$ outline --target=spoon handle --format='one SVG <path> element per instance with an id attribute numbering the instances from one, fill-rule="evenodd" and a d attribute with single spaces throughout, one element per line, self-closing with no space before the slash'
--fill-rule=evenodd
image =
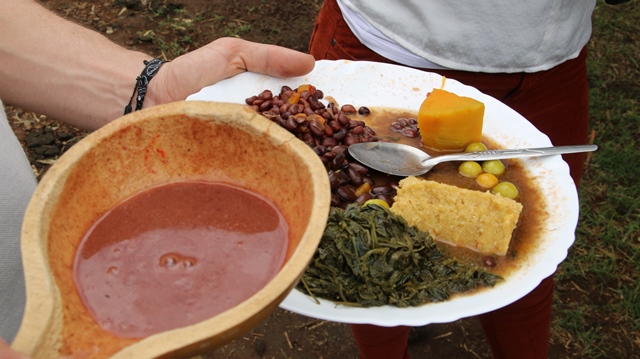
<path id="1" fill-rule="evenodd" d="M 428 160 L 424 161 L 424 165 L 434 165 L 446 161 L 479 161 L 503 159 L 545 156 L 557 155 L 573 153 L 591 152 L 597 150 L 597 145 L 590 144 L 588 145 L 578 145 L 562 146 L 538 148 L 511 149 L 499 150 L 490 150 L 484 151 L 445 155 L 434 157 Z"/>

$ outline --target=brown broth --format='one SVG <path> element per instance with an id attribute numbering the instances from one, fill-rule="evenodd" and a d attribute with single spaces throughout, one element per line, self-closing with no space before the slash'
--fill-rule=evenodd
<path id="1" fill-rule="evenodd" d="M 447 254 L 468 262 L 475 263 L 497 274 L 505 276 L 512 270 L 520 266 L 537 245 L 541 226 L 545 214 L 543 210 L 543 197 L 533 181 L 519 160 L 503 160 L 507 171 L 498 178 L 502 181 L 508 181 L 514 183 L 519 191 L 519 201 L 523 206 L 517 227 L 513 235 L 507 255 L 503 257 L 499 256 L 487 256 L 471 250 L 442 243 L 438 244 Z M 376 131 L 378 137 L 394 142 L 403 143 L 419 148 L 432 155 L 440 154 L 432 151 L 428 151 L 420 144 L 420 138 L 409 138 L 391 130 L 391 124 L 401 118 L 417 118 L 417 113 L 404 110 L 384 108 L 371 108 L 371 115 L 359 118 Z M 422 178 L 473 190 L 486 191 L 472 179 L 459 175 L 457 168 L 460 162 L 449 162 L 439 164 Z M 498 149 L 502 147 L 488 137 L 484 137 L 483 142 L 489 149 Z M 390 182 L 398 182 L 402 177 L 379 175 L 376 180 L 383 178 Z M 490 268 L 486 263 L 492 263 Z"/>
<path id="2" fill-rule="evenodd" d="M 287 250 L 287 224 L 275 206 L 262 197 L 242 189 L 224 184 L 200 182 L 178 182 L 157 187 L 144 191 L 117 205 L 96 222 L 82 241 L 76 254 L 74 269 L 76 286 L 88 310 L 103 329 L 117 336 L 125 338 L 141 338 L 160 332 L 196 323 L 229 309 L 253 295 L 271 280 L 283 264 Z"/>

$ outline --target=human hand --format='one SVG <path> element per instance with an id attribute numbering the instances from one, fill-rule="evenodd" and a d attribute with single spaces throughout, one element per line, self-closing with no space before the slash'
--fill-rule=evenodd
<path id="1" fill-rule="evenodd" d="M 145 107 L 186 99 L 190 95 L 199 91 L 204 87 L 246 71 L 254 72 L 279 77 L 288 77 L 305 75 L 314 68 L 315 62 L 313 56 L 290 49 L 273 45 L 262 44 L 234 38 L 220 38 L 200 48 L 181 56 L 170 62 L 163 64 L 160 70 L 150 83 L 148 92 L 144 103 Z"/>
<path id="2" fill-rule="evenodd" d="M 8 344 L 1 338 L 0 339 L 0 359 L 28 359 L 28 357 L 12 350 Z"/>

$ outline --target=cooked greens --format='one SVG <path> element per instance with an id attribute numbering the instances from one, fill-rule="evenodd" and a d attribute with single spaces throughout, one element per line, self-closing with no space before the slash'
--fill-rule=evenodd
<path id="1" fill-rule="evenodd" d="M 333 208 L 320 244 L 310 265 L 296 288 L 312 296 L 330 300 L 338 304 L 366 307 L 388 305 L 394 305 L 400 307 L 417 306 L 427 303 L 447 300 L 451 294 L 471 290 L 479 286 L 493 286 L 501 278 L 474 265 L 462 263 L 454 258 L 447 257 L 436 246 L 429 234 L 407 224 L 403 218 L 378 205 L 361 206 L 353 204 L 344 209 Z"/>

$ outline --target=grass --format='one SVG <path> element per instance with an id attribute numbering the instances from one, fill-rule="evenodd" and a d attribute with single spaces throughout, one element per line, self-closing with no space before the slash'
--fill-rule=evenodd
<path id="1" fill-rule="evenodd" d="M 187 18 L 183 16 L 185 12 L 184 8 L 178 5 L 168 6 L 163 5 L 156 8 L 151 13 L 154 20 L 154 30 L 148 30 L 137 34 L 138 38 L 151 42 L 157 46 L 165 60 L 172 59 L 189 52 L 192 48 L 193 42 L 190 34 L 194 31 L 194 23 L 202 20 L 197 16 L 194 18 Z M 172 40 L 166 40 L 164 34 L 168 38 Z"/>
<path id="2" fill-rule="evenodd" d="M 569 348 L 576 358 L 628 358 L 640 352 L 640 230 L 640 146 L 640 22 L 640 3 L 635 1 L 619 6 L 608 6 L 599 1 L 593 17 L 594 32 L 589 47 L 588 74 L 590 85 L 591 128 L 594 135 L 594 142 L 601 147 L 591 158 L 586 168 L 580 190 L 581 212 L 575 243 L 569 252 L 568 258 L 561 264 L 557 275 L 559 290 L 555 300 L 555 319 L 552 325 L 552 342 Z"/>

